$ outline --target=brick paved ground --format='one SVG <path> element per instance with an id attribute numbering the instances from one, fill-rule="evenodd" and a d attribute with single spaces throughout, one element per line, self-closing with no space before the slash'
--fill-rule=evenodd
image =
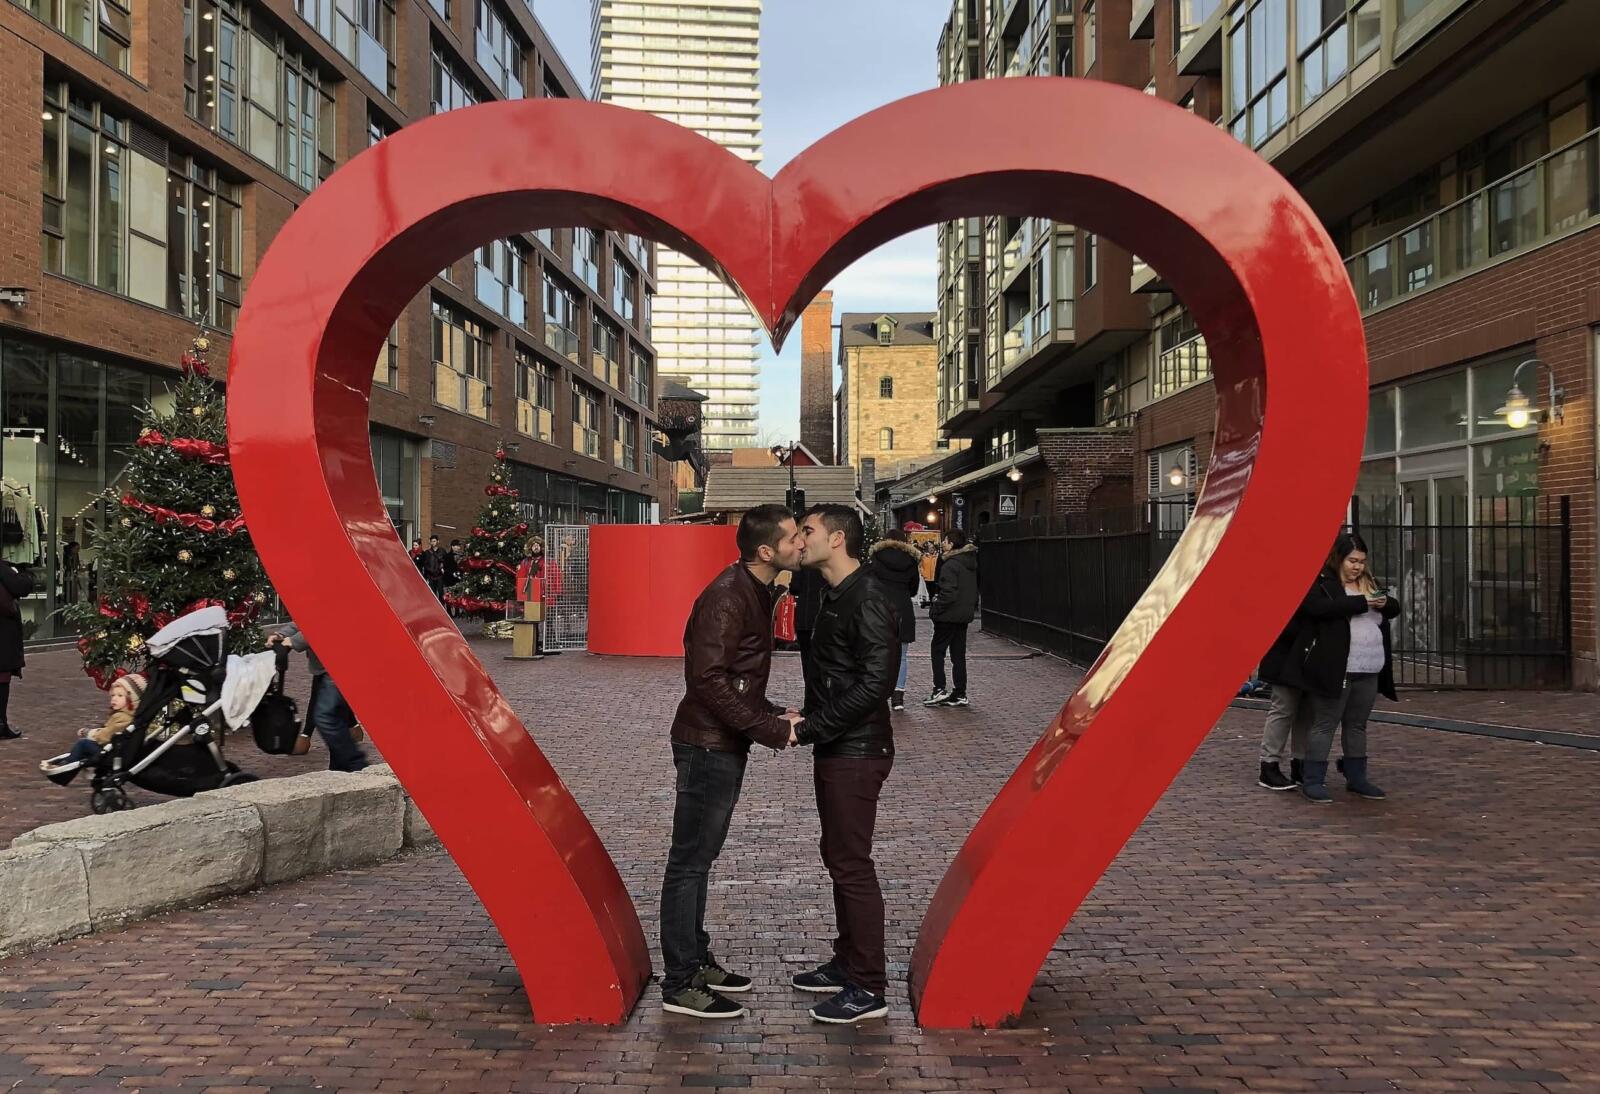
<path id="1" fill-rule="evenodd" d="M 1593 737 L 1600 736 L 1600 694 L 1588 692 L 1484 692 L 1447 691 L 1401 691 L 1402 704 L 1391 708 L 1407 714 L 1538 730 L 1553 730 Z"/>
<path id="2" fill-rule="evenodd" d="M 1259 714 L 1228 713 L 1112 868 L 1049 957 L 1018 1030 L 953 1034 L 919 1033 L 904 1007 L 904 970 L 921 911 L 957 844 L 1073 683 L 1074 672 L 1055 661 L 980 661 L 971 711 L 909 711 L 899 722 L 900 759 L 886 789 L 877 851 L 890 909 L 892 1018 L 858 1030 L 824 1031 L 804 1018 L 808 999 L 782 985 L 791 968 L 824 954 L 829 904 L 804 756 L 770 756 L 752 765 L 732 836 L 715 877 L 710 920 L 722 957 L 758 978 L 750 1019 L 714 1027 L 660 1014 L 653 990 L 622 1029 L 538 1028 L 494 930 L 446 857 L 438 852 L 296 883 L 0 962 L 0 1089 L 606 1091 L 724 1088 L 830 1090 L 1592 1091 L 1600 1088 L 1600 851 L 1593 836 L 1600 755 L 1469 736 L 1378 726 L 1374 771 L 1393 798 L 1318 807 L 1252 785 Z M 565 656 L 529 665 L 492 664 L 618 860 L 654 941 L 656 894 L 670 820 L 670 763 L 664 728 L 681 672 L 676 663 Z M 779 663 L 776 697 L 798 687 L 798 662 Z M 912 692 L 929 679 L 919 660 Z"/>

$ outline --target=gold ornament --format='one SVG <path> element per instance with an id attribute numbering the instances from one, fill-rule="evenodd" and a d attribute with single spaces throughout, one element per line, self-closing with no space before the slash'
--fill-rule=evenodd
<path id="1" fill-rule="evenodd" d="M 233 569 L 229 568 L 224 570 L 222 575 L 226 581 L 233 581 L 237 575 Z"/>
<path id="2" fill-rule="evenodd" d="M 178 550 L 177 557 L 178 561 L 185 563 L 192 561 L 192 553 L 186 549 Z"/>
<path id="3" fill-rule="evenodd" d="M 204 407 L 198 405 L 192 408 L 192 414 L 197 418 L 203 417 L 206 411 Z"/>
<path id="4" fill-rule="evenodd" d="M 202 517 L 211 518 L 215 516 L 216 511 L 214 506 L 207 504 L 200 510 Z"/>
<path id="5" fill-rule="evenodd" d="M 137 650 L 143 646 L 144 642 L 143 637 L 136 635 L 132 635 L 127 641 L 127 647 L 131 650 Z"/>
<path id="6" fill-rule="evenodd" d="M 106 639 L 108 637 L 108 633 L 104 631 L 100 631 L 94 635 L 94 639 L 98 641 Z"/>
<path id="7" fill-rule="evenodd" d="M 258 604 L 265 603 L 266 599 L 265 593 L 258 592 L 253 595 L 253 601 Z"/>
<path id="8" fill-rule="evenodd" d="M 482 585 L 490 585 L 492 582 L 492 577 L 486 574 L 482 579 Z"/>
<path id="9" fill-rule="evenodd" d="M 148 436 L 152 432 L 152 428 L 146 427 L 141 430 L 139 435 L 141 438 Z"/>
<path id="10" fill-rule="evenodd" d="M 209 347 L 209 339 L 203 335 L 198 335 L 192 344 L 196 350 L 202 353 L 206 352 Z"/>
<path id="11" fill-rule="evenodd" d="M 120 522 L 123 528 L 132 528 L 132 520 L 128 517 L 123 517 Z"/>

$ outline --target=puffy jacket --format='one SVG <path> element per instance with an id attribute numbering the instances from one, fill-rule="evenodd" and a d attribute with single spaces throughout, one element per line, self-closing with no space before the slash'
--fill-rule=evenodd
<path id="1" fill-rule="evenodd" d="M 930 610 L 930 618 L 937 623 L 968 625 L 976 619 L 978 603 L 977 545 L 968 544 L 944 556 L 938 569 L 937 588 Z"/>
<path id="2" fill-rule="evenodd" d="M 1322 571 L 1285 632 L 1263 660 L 1262 675 L 1267 681 L 1330 697 L 1337 696 L 1343 688 L 1349 656 L 1350 620 L 1368 610 L 1365 596 L 1347 594 L 1338 576 Z M 1392 700 L 1397 698 L 1393 677 L 1390 621 L 1401 613 L 1400 603 L 1391 595 L 1382 611 L 1381 629 L 1384 649 L 1384 665 L 1379 675 L 1379 692 Z"/>
<path id="3" fill-rule="evenodd" d="M 894 603 L 897 615 L 899 640 L 902 645 L 916 641 L 916 619 L 914 601 L 921 579 L 919 565 L 922 554 L 908 543 L 892 540 L 882 540 L 869 551 L 869 573 L 882 584 Z"/>
<path id="4" fill-rule="evenodd" d="M 742 562 L 736 562 L 714 579 L 695 601 L 684 634 L 686 692 L 677 709 L 671 730 L 671 740 L 716 751 L 746 753 L 752 741 L 777 749 L 787 747 L 790 728 L 781 708 L 765 699 L 773 649 L 773 615 L 775 600 L 772 587 L 761 583 Z"/>
<path id="5" fill-rule="evenodd" d="M 896 683 L 899 665 L 898 620 L 888 592 L 862 568 L 823 595 L 811 646 L 814 673 L 797 735 L 798 743 L 816 746 L 816 755 L 824 757 L 878 757 L 894 755 L 892 730 L 888 702 Z"/>

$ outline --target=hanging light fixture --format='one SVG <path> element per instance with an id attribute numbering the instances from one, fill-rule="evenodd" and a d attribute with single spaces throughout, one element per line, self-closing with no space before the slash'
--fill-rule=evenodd
<path id="1" fill-rule="evenodd" d="M 1006 472 L 1006 477 L 1013 483 L 1020 481 L 1022 477 L 1022 473 L 1017 467 L 1013 467 Z"/>
<path id="2" fill-rule="evenodd" d="M 1176 488 L 1180 488 L 1185 485 L 1187 477 L 1186 473 L 1180 461 L 1176 461 L 1168 473 L 1168 481 L 1170 485 Z"/>

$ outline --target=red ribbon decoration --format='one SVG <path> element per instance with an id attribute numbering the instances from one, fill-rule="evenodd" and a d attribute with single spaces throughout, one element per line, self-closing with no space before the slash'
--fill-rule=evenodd
<path id="1" fill-rule="evenodd" d="M 126 493 L 120 501 L 123 506 L 149 515 L 159 524 L 175 521 L 185 526 L 205 532 L 221 532 L 232 535 L 246 526 L 243 516 L 219 522 L 193 513 L 179 513 L 171 509 L 148 504 Z"/>
<path id="2" fill-rule="evenodd" d="M 187 373 L 191 373 L 203 377 L 210 377 L 209 367 L 204 360 L 188 352 L 184 352 L 180 359 L 183 370 Z"/>
<path id="3" fill-rule="evenodd" d="M 192 459 L 200 460 L 213 465 L 223 465 L 228 463 L 227 446 L 203 439 L 183 437 L 167 438 L 159 430 L 152 430 L 141 435 L 136 442 L 136 446 L 148 448 L 167 446 L 179 454 Z"/>
<path id="4" fill-rule="evenodd" d="M 515 577 L 517 572 L 515 568 L 501 561 L 477 558 L 463 559 L 461 565 L 463 569 L 476 571 L 494 568 L 498 568 Z"/>
<path id="5" fill-rule="evenodd" d="M 444 601 L 450 605 L 466 611 L 481 611 L 490 610 L 503 612 L 511 610 L 513 602 L 488 601 L 469 596 L 456 596 L 452 594 L 447 594 Z"/>

